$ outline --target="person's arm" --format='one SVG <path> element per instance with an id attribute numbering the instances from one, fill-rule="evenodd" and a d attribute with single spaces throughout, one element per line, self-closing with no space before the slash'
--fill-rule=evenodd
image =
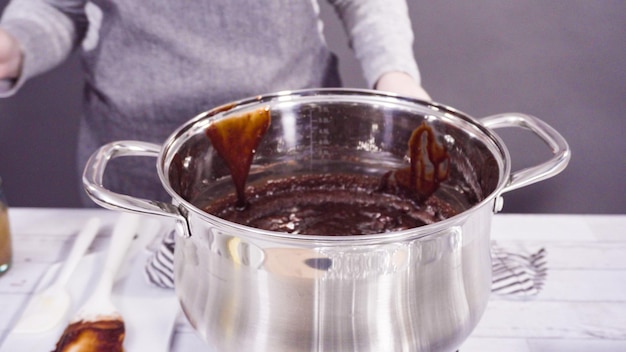
<path id="1" fill-rule="evenodd" d="M 413 33 L 407 5 L 405 0 L 328 0 L 334 7 L 342 21 L 350 39 L 350 45 L 361 64 L 365 79 L 369 87 L 428 100 L 429 96 L 421 86 L 421 78 L 413 52 Z"/>
<path id="2" fill-rule="evenodd" d="M 7 5 L 0 21 L 0 80 L 4 84 L 0 84 L 0 97 L 10 96 L 15 93 L 26 80 L 53 68 L 65 60 L 83 38 L 88 24 L 84 9 L 87 0 L 13 0 Z"/>

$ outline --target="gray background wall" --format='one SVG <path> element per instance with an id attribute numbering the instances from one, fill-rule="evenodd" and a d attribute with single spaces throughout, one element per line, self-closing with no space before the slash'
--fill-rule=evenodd
<path id="1" fill-rule="evenodd" d="M 532 114 L 549 123 L 565 136 L 571 146 L 573 158 L 567 169 L 555 178 L 509 193 L 505 197 L 504 212 L 587 213 L 624 213 L 626 209 L 626 143 L 624 137 L 626 130 L 626 2 L 619 0 L 590 1 L 586 0 L 520 1 L 485 0 L 463 1 L 446 0 L 432 1 L 409 1 L 416 41 L 414 49 L 423 77 L 423 84 L 435 100 L 477 117 L 512 111 Z M 53 71 L 30 81 L 17 96 L 0 101 L 0 173 L 9 202 L 14 206 L 50 207 L 78 207 L 80 188 L 74 158 L 77 124 L 80 113 L 81 81 L 79 60 L 74 57 Z M 329 45 L 342 57 L 341 70 L 346 87 L 364 87 L 359 66 L 352 56 L 340 23 L 330 7 L 321 0 L 322 10 Z M 537 164 L 549 156 L 547 148 L 531 134 L 513 129 L 498 131 L 511 151 L 514 169 Z M 1 0 L 0 7 L 4 8 L 7 1 Z"/>

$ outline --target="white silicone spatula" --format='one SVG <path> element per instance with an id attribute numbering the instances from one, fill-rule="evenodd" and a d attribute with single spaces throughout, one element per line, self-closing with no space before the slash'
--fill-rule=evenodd
<path id="1" fill-rule="evenodd" d="M 16 333 L 40 333 L 51 329 L 59 325 L 66 317 L 71 304 L 71 297 L 66 286 L 74 270 L 92 242 L 96 235 L 100 226 L 100 219 L 95 217 L 89 219 L 76 238 L 72 248 L 66 260 L 62 266 L 56 280 L 49 286 L 38 293 L 32 298 L 13 330 Z"/>
<path id="2" fill-rule="evenodd" d="M 138 229 L 141 218 L 138 214 L 122 213 L 114 227 L 100 279 L 86 302 L 83 304 L 61 336 L 57 345 L 57 351 L 117 351 L 123 341 L 125 332 L 123 319 L 111 299 L 111 294 L 116 276 Z"/>

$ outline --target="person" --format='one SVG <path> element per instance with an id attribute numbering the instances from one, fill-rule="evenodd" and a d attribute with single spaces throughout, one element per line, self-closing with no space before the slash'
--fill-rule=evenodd
<path id="1" fill-rule="evenodd" d="M 84 115 L 80 120 L 78 147 L 78 171 L 97 148 L 111 141 L 129 139 L 161 143 L 179 126 L 198 113 L 231 101 L 266 93 L 307 88 L 341 86 L 337 59 L 325 43 L 317 0 L 305 1 L 278 0 L 255 2 L 237 0 L 173 1 L 92 0 L 11 0 L 0 19 L 0 78 L 4 83 L 0 88 L 0 97 L 13 96 L 29 79 L 59 66 L 75 49 L 80 51 L 85 78 L 84 91 Z M 369 87 L 430 100 L 420 81 L 420 76 L 412 48 L 414 38 L 405 0 L 329 0 L 343 24 Z M 111 163 L 105 174 L 106 187 L 121 193 L 157 200 L 167 200 L 167 195 L 158 180 L 151 159 Z"/>

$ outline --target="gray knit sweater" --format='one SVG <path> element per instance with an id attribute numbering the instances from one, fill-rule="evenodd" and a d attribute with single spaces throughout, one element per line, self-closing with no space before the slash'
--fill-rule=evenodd
<path id="1" fill-rule="evenodd" d="M 24 52 L 24 63 L 21 76 L 10 89 L 0 94 L 6 96 L 14 94 L 25 81 L 58 65 L 75 49 L 80 47 L 85 75 L 85 113 L 81 122 L 78 151 L 78 164 L 80 169 L 96 148 L 110 141 L 128 139 L 162 143 L 173 130 L 198 113 L 227 102 L 255 95 L 289 89 L 339 86 L 340 82 L 336 59 L 324 43 L 316 0 L 214 0 L 192 1 L 155 0 L 149 1 L 117 0 L 13 0 L 5 10 L 0 25 L 17 38 Z M 353 49 L 362 66 L 366 81 L 372 86 L 382 73 L 390 71 L 406 71 L 419 82 L 419 73 L 413 57 L 412 45 L 413 37 L 405 0 L 330 0 L 346 28 Z M 158 200 L 167 198 L 157 179 L 153 160 L 123 160 L 111 164 L 106 173 L 105 185 L 118 192 Z"/>

